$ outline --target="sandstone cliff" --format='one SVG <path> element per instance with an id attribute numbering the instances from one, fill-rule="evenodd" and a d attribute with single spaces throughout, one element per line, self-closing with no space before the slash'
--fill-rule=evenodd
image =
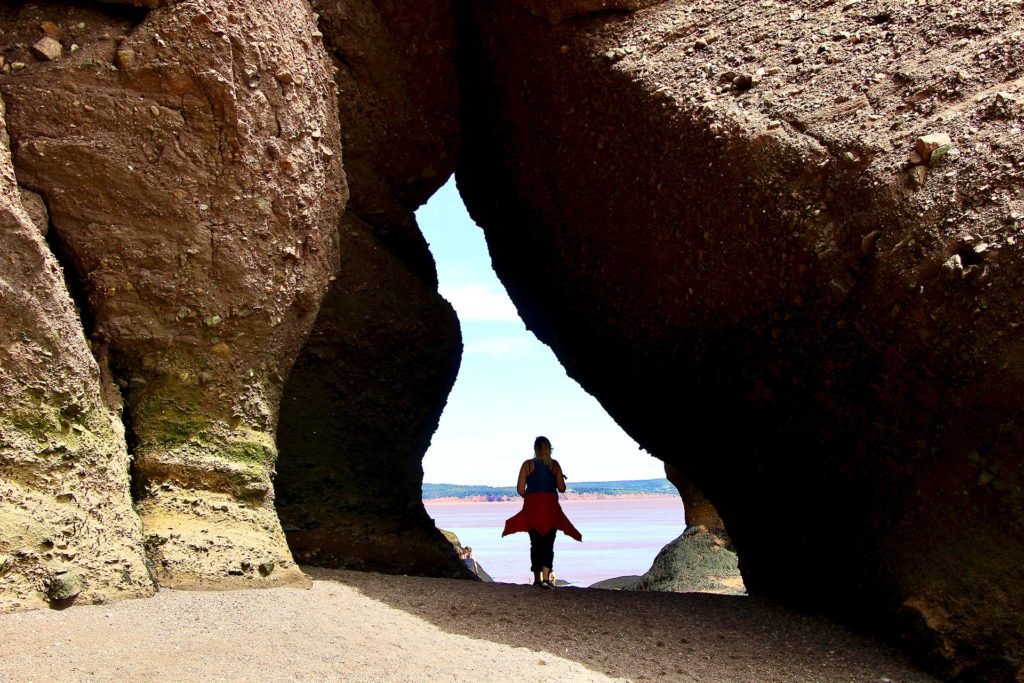
<path id="1" fill-rule="evenodd" d="M 453 311 L 438 295 L 433 263 L 411 213 L 458 167 L 458 183 L 487 236 L 495 265 L 526 322 L 634 438 L 673 467 L 694 517 L 732 537 L 749 592 L 831 612 L 893 637 L 937 671 L 969 680 L 1024 676 L 1024 479 L 1019 401 L 1024 374 L 1022 86 L 1024 20 L 1017 0 L 936 3 L 604 0 L 501 1 L 283 0 L 82 1 L 5 3 L 0 9 L 0 82 L 13 167 L 0 144 L 0 214 L 5 263 L 0 275 L 0 608 L 144 595 L 153 589 L 142 560 L 160 585 L 216 587 L 305 584 L 285 542 L 278 507 L 297 555 L 310 561 L 404 572 L 465 573 L 421 509 L 419 463 L 453 380 L 461 346 Z M 275 506 L 276 431 L 282 395 L 280 505 Z"/>
<path id="2" fill-rule="evenodd" d="M 125 393 L 137 491 L 148 552 L 159 582 L 177 586 L 304 582 L 289 554 L 273 506 L 274 433 L 282 382 L 312 323 L 333 269 L 336 227 L 343 196 L 337 113 L 326 57 L 315 36 L 312 13 L 302 0 L 253 3 L 214 0 L 184 3 L 150 12 L 57 3 L 3 9 L 7 61 L 13 66 L 0 82 L 9 106 L 9 125 L 19 181 L 46 197 L 56 237 L 88 302 L 94 342 L 110 352 L 112 367 Z M 41 53 L 40 40 L 55 49 Z"/>
<path id="3" fill-rule="evenodd" d="M 343 250 L 339 274 L 321 308 L 319 320 L 287 383 L 281 414 L 278 507 L 289 542 L 298 560 L 311 564 L 408 574 L 467 576 L 449 544 L 439 534 L 421 504 L 422 460 L 458 369 L 459 351 L 458 323 L 452 308 L 369 233 L 371 229 L 350 211 L 341 224 Z"/>

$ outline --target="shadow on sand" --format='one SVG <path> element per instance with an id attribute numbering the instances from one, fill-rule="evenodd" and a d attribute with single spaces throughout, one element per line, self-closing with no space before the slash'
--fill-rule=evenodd
<path id="1" fill-rule="evenodd" d="M 537 651 L 547 651 L 609 675 L 637 680 L 657 678 L 700 681 L 780 681 L 935 682 L 934 678 L 913 668 L 899 652 L 820 617 L 798 614 L 757 598 L 691 593 L 663 593 L 567 588 L 546 590 L 530 586 L 376 574 L 303 567 L 317 581 L 333 581 L 355 588 L 366 596 L 426 620 L 446 632 Z M 456 662 L 458 653 L 438 653 Z"/>

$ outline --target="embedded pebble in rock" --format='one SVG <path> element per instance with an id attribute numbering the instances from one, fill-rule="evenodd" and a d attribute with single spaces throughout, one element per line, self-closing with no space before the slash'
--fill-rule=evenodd
<path id="1" fill-rule="evenodd" d="M 44 60 L 53 61 L 60 59 L 62 55 L 63 48 L 60 42 L 50 37 L 45 37 L 34 44 L 32 48 L 33 53 L 40 59 Z"/>
<path id="2" fill-rule="evenodd" d="M 132 49 L 121 49 L 116 52 L 116 62 L 119 67 L 123 69 L 130 69 L 135 64 L 136 58 L 136 52 Z"/>
<path id="3" fill-rule="evenodd" d="M 996 104 L 1012 115 L 1024 112 L 1024 96 L 1016 95 L 1009 92 L 1002 91 L 997 93 L 996 98 Z"/>
<path id="4" fill-rule="evenodd" d="M 928 174 L 928 167 L 919 165 L 912 168 L 910 172 L 911 174 L 911 180 L 916 187 L 921 187 L 925 184 Z"/>
<path id="5" fill-rule="evenodd" d="M 915 150 L 924 163 L 931 162 L 933 154 L 944 146 L 953 144 L 948 134 L 942 133 L 935 133 L 919 137 L 915 143 Z"/>
<path id="6" fill-rule="evenodd" d="M 81 593 L 82 587 L 82 582 L 75 574 L 65 573 L 53 577 L 48 581 L 47 596 L 52 602 L 60 602 L 69 600 L 75 598 Z"/>
<path id="7" fill-rule="evenodd" d="M 33 223 L 39 231 L 40 235 L 45 237 L 49 229 L 49 216 L 43 196 L 19 186 L 19 192 L 22 205 Z"/>

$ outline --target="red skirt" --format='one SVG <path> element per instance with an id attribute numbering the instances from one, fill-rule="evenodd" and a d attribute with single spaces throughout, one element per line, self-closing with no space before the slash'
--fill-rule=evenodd
<path id="1" fill-rule="evenodd" d="M 545 535 L 552 528 L 559 530 L 578 541 L 582 541 L 582 536 L 565 515 L 559 504 L 556 492 L 530 493 L 525 496 L 522 510 L 506 521 L 502 537 L 517 532 L 527 532 L 533 528 Z"/>

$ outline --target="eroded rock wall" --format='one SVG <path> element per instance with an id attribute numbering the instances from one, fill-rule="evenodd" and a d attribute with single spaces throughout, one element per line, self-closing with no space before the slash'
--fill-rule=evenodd
<path id="1" fill-rule="evenodd" d="M 552 24 L 523 2 L 496 3 L 460 1 L 465 137 L 457 179 L 472 214 L 485 228 L 495 267 L 529 327 L 554 349 L 566 369 L 648 450 L 676 467 L 715 503 L 735 543 L 749 591 L 830 610 L 902 639 L 937 671 L 969 679 L 1020 677 L 1024 660 L 1024 542 L 1020 403 L 1024 366 L 1020 337 L 1022 264 L 1021 50 L 1021 17 L 1014 3 L 944 3 L 942 11 L 885 3 L 665 3 L 630 14 L 600 13 Z M 951 146 L 941 140 L 912 156 L 919 137 L 948 134 Z"/>
<path id="2" fill-rule="evenodd" d="M 457 155 L 459 120 L 453 19 L 447 2 L 314 1 L 324 39 L 335 62 L 345 162 L 351 198 L 339 235 L 342 261 L 308 344 L 296 364 L 286 387 L 279 438 L 282 455 L 278 482 L 282 520 L 295 555 L 307 563 L 405 573 L 469 576 L 450 546 L 437 531 L 421 505 L 422 460 L 456 375 L 462 348 L 458 322 L 450 305 L 438 293 L 434 264 L 412 212 L 452 174 Z"/>
<path id="3" fill-rule="evenodd" d="M 327 60 L 309 6 L 302 0 L 202 0 L 149 11 L 90 4 L 40 3 L 0 9 L 7 69 L 0 83 L 7 104 L 18 181 L 46 197 L 56 238 L 87 298 L 95 345 L 109 350 L 114 371 L 125 392 L 139 508 L 154 573 L 162 585 L 212 587 L 306 582 L 292 560 L 273 507 L 274 435 L 282 383 L 310 328 L 335 266 L 337 220 L 345 199 L 336 103 Z"/>
<path id="4" fill-rule="evenodd" d="M 154 589 L 144 562 L 141 524 L 132 507 L 128 483 L 128 458 L 118 404 L 111 405 L 104 399 L 99 368 L 91 353 L 60 268 L 43 238 L 43 232 L 24 209 L 10 159 L 3 102 L 0 98 L 0 378 L 0 587 L 0 611 L 83 602 L 98 602 L 149 595 Z"/>

